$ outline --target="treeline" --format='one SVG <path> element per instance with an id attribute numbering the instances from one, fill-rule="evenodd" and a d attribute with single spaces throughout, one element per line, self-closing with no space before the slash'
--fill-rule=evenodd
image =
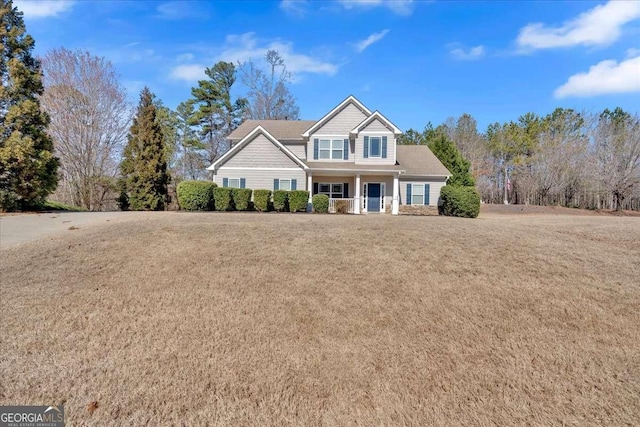
<path id="1" fill-rule="evenodd" d="M 597 113 L 582 112 L 559 108 L 544 117 L 529 112 L 508 123 L 493 123 L 483 132 L 478 131 L 476 121 L 469 113 L 456 118 L 450 118 L 435 128 L 429 123 L 422 132 L 411 129 L 400 138 L 402 144 L 426 144 L 441 135 L 452 141 L 469 164 L 478 190 L 484 203 L 506 203 L 567 206 L 591 209 L 629 209 L 640 210 L 640 117 L 618 108 Z"/>
<path id="2" fill-rule="evenodd" d="M 26 33 L 22 14 L 10 0 L 2 0 L 0 7 L 0 41 L 2 45 L 0 68 L 2 87 L 0 94 L 0 210 L 28 209 L 43 203 L 46 198 L 92 210 L 112 210 L 120 206 L 132 209 L 165 209 L 167 204 L 169 188 L 184 179 L 207 179 L 206 167 L 228 150 L 227 136 L 245 119 L 298 119 L 298 107 L 288 88 L 290 77 L 282 58 L 276 51 L 269 51 L 264 58 L 266 67 L 248 61 L 236 64 L 220 61 L 204 71 L 203 77 L 191 91 L 191 97 L 178 105 L 175 111 L 167 107 L 146 86 L 141 92 L 138 107 L 133 107 L 113 65 L 106 59 L 81 50 L 54 49 L 41 58 L 33 57 L 34 39 Z M 247 96 L 233 98 L 231 92 L 238 79 L 244 86 Z"/>

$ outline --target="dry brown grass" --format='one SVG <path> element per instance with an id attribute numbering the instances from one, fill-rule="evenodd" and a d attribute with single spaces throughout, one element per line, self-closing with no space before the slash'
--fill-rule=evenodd
<path id="1" fill-rule="evenodd" d="M 473 220 L 432 217 L 158 213 L 141 220 L 80 229 L 51 240 L 3 251 L 0 297 L 0 404 L 63 404 L 71 425 L 636 425 L 640 422 L 640 226 L 639 218 L 550 216 L 536 217 L 495 215 Z"/>

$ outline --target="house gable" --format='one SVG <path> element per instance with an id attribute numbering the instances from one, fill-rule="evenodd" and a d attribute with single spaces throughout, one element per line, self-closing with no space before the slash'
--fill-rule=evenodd
<path id="1" fill-rule="evenodd" d="M 208 169 L 213 170 L 226 167 L 243 168 L 301 168 L 306 169 L 306 165 L 290 150 L 271 135 L 261 126 L 257 126 L 256 128 L 219 159 L 211 165 Z"/>
<path id="2" fill-rule="evenodd" d="M 353 96 L 350 96 L 323 117 L 304 133 L 302 137 L 309 138 L 314 134 L 333 135 L 347 135 L 352 128 L 372 114 L 364 105 Z"/>
<path id="3" fill-rule="evenodd" d="M 368 131 L 379 132 L 391 132 L 396 135 L 402 134 L 402 131 L 389 120 L 378 111 L 375 111 L 374 113 L 367 117 L 350 131 L 350 134 L 353 136 L 364 130 Z"/>

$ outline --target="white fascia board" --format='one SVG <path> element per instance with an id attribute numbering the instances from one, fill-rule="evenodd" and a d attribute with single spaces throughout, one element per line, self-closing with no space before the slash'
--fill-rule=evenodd
<path id="1" fill-rule="evenodd" d="M 304 169 L 308 169 L 308 166 L 303 162 L 292 152 L 265 129 L 260 125 L 258 125 L 231 149 L 206 169 L 209 170 L 215 170 L 217 165 L 225 161 L 243 147 L 247 141 L 251 141 L 258 133 L 261 133 L 289 157 L 297 163 Z"/>
<path id="2" fill-rule="evenodd" d="M 360 131 L 361 128 L 365 127 L 374 120 L 377 119 L 385 123 L 393 129 L 393 133 L 397 135 L 402 134 L 402 131 L 396 126 L 380 112 L 376 110 L 375 112 L 365 119 L 353 129 L 350 131 L 350 135 L 357 135 Z"/>

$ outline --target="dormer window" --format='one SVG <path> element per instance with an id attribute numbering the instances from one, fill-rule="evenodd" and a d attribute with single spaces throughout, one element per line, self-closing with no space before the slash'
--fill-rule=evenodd
<path id="1" fill-rule="evenodd" d="M 364 136 L 364 147 L 363 158 L 387 158 L 387 136 Z"/>
<path id="2" fill-rule="evenodd" d="M 369 156 L 372 157 L 381 157 L 381 137 L 370 137 L 370 151 Z"/>

